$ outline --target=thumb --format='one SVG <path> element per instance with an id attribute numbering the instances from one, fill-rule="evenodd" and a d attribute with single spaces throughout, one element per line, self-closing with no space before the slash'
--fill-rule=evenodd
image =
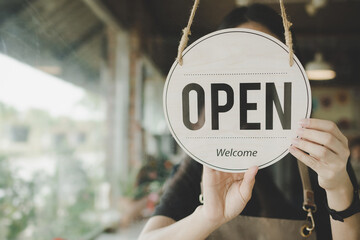
<path id="1" fill-rule="evenodd" d="M 252 194 L 252 190 L 254 186 L 255 182 L 255 177 L 258 171 L 258 167 L 256 166 L 251 166 L 245 173 L 244 178 L 239 188 L 239 192 L 244 203 L 245 205 L 250 199 Z"/>

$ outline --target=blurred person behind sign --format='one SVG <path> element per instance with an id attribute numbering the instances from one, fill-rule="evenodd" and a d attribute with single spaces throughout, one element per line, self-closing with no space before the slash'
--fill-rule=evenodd
<path id="1" fill-rule="evenodd" d="M 246 239 L 304 239 L 300 236 L 298 228 L 291 227 L 296 221 L 307 218 L 301 208 L 301 196 L 296 196 L 290 201 L 284 197 L 285 192 L 281 191 L 274 183 L 274 177 L 271 172 L 279 163 L 260 170 L 256 167 L 249 168 L 246 173 L 227 173 L 214 170 L 200 164 L 189 158 L 183 161 L 162 197 L 153 217 L 149 219 L 140 236 L 140 240 L 163 239 L 202 239 L 212 237 L 221 229 L 225 230 L 226 237 L 212 239 L 239 239 L 239 235 Z M 314 193 L 317 210 L 314 215 L 316 226 L 316 236 L 318 240 L 332 239 L 336 240 L 345 239 L 360 240 L 360 222 L 359 203 L 356 178 L 348 160 L 350 153 L 346 137 L 341 133 L 336 124 L 330 121 L 311 118 L 300 121 L 297 132 L 298 138 L 294 139 L 289 149 L 290 155 L 281 161 L 296 162 L 296 158 L 309 167 L 309 174 Z M 235 9 L 226 17 L 221 25 L 221 29 L 238 27 L 247 28 L 264 32 L 284 41 L 282 19 L 273 9 L 259 4 Z M 295 178 L 299 184 L 291 186 L 301 192 L 300 176 L 298 171 L 288 168 L 281 171 L 290 173 L 291 178 Z M 276 228 L 269 227 L 275 221 Z M 204 199 L 198 196 L 203 193 Z M 312 233 L 311 238 L 316 237 Z"/>
<path id="2" fill-rule="evenodd" d="M 351 163 L 355 173 L 358 180 L 358 184 L 360 185 L 360 136 L 358 136 L 351 141 L 350 146 L 350 157 Z"/>

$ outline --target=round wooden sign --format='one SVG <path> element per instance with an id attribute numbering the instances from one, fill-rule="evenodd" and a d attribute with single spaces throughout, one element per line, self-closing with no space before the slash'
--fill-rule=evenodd
<path id="1" fill-rule="evenodd" d="M 311 108 L 311 91 L 306 74 L 299 60 L 294 55 L 294 65 L 290 67 L 288 48 L 279 40 L 265 33 L 248 29 L 234 28 L 214 32 L 201 38 L 186 48 L 183 54 L 183 63 L 182 67 L 175 61 L 168 75 L 164 89 L 164 111 L 171 132 L 178 143 L 190 157 L 217 170 L 232 172 L 242 172 L 255 164 L 261 168 L 271 165 L 284 157 L 287 153 L 292 138 L 296 137 L 296 130 L 299 126 L 299 120 L 310 116 Z"/>

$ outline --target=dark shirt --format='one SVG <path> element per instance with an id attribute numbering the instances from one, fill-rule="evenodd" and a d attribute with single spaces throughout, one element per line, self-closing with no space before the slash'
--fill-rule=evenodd
<path id="1" fill-rule="evenodd" d="M 296 159 L 289 155 L 286 158 L 275 164 L 264 169 L 260 169 L 257 175 L 252 197 L 241 214 L 247 216 L 287 219 L 302 220 L 306 219 L 306 213 L 302 208 L 302 203 L 303 199 L 300 175 L 297 166 Z M 160 215 L 168 217 L 178 221 L 193 213 L 196 208 L 200 205 L 199 198 L 201 191 L 202 165 L 195 161 L 190 159 L 186 159 L 182 163 L 172 178 L 170 183 L 162 196 L 159 204 L 156 208 L 154 215 Z M 309 168 L 310 178 L 315 197 L 315 201 L 317 205 L 317 210 L 314 215 L 316 229 L 317 239 L 321 240 L 326 239 L 331 239 L 331 232 L 329 215 L 325 207 L 326 199 L 326 192 L 319 186 L 317 174 Z M 287 183 L 281 187 L 283 191 L 281 191 L 274 181 L 276 170 L 281 168 L 281 163 L 286 164 L 284 161 L 289 161 L 286 169 L 281 170 L 289 171 Z M 355 175 L 348 161 L 347 169 L 351 180 L 354 186 L 357 186 Z M 291 194 L 283 194 L 284 190 Z"/>

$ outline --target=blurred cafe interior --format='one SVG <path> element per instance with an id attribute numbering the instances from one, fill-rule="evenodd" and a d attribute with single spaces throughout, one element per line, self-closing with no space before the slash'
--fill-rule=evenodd
<path id="1" fill-rule="evenodd" d="M 18 240 L 80 239 L 85 240 L 136 239 L 147 220 L 152 214 L 173 170 L 186 156 L 171 135 L 164 116 L 162 94 L 166 77 L 176 57 L 182 30 L 187 23 L 194 0 L 0 0 L 0 240 Z M 352 160 L 355 166 L 360 166 L 360 65 L 360 0 L 284 0 L 285 5 L 295 38 L 295 53 L 300 59 L 308 74 L 312 90 L 312 117 L 333 120 L 353 145 Z M 268 5 L 280 13 L 279 0 L 201 0 L 191 30 L 190 43 L 217 29 L 223 17 L 235 7 L 256 3 Z M 283 181 L 288 175 L 280 169 L 275 176 L 282 188 L 292 188 Z M 360 167 L 355 168 L 360 180 Z"/>

